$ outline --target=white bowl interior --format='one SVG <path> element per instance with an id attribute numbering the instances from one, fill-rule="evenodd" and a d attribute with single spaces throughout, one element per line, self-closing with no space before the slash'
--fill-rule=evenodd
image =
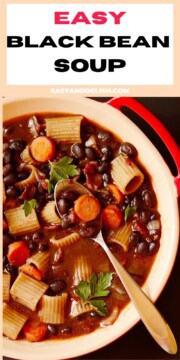
<path id="1" fill-rule="evenodd" d="M 161 215 L 162 229 L 161 246 L 147 280 L 143 288 L 150 298 L 155 301 L 161 292 L 170 274 L 175 258 L 177 250 L 179 229 L 178 225 L 179 221 L 176 191 L 172 176 L 167 166 L 161 156 L 156 149 L 143 133 L 124 115 L 109 105 L 83 98 L 58 97 L 60 98 L 30 99 L 18 100 L 10 102 L 4 104 L 4 120 L 34 112 L 63 112 L 68 113 L 81 114 L 88 118 L 118 134 L 125 141 L 132 142 L 136 147 L 138 151 L 140 160 L 150 174 L 152 178 L 153 185 L 157 195 L 159 211 Z M 79 356 L 98 349 L 106 345 L 121 336 L 131 328 L 140 319 L 133 305 L 130 303 L 120 314 L 118 319 L 113 325 L 106 328 L 100 329 L 90 334 L 76 338 L 58 341 L 51 341 L 40 343 L 29 343 L 25 341 L 14 341 L 4 338 L 4 355 L 19 359 L 34 360 L 38 359 L 48 360 L 65 359 Z"/>

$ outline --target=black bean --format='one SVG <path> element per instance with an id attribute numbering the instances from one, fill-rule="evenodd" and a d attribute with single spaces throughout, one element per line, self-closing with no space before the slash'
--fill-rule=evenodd
<path id="1" fill-rule="evenodd" d="M 138 243 L 137 247 L 135 249 L 135 253 L 137 253 L 139 255 L 143 256 L 147 255 L 148 249 L 148 243 L 145 241 L 140 241 L 142 242 Z"/>
<path id="2" fill-rule="evenodd" d="M 96 311 L 91 311 L 89 314 L 91 317 L 96 318 L 98 317 L 98 315 Z"/>
<path id="3" fill-rule="evenodd" d="M 41 130 L 39 134 L 41 136 L 45 136 L 46 135 L 46 131 L 45 130 Z"/>
<path id="4" fill-rule="evenodd" d="M 53 201 L 54 199 L 54 193 L 50 194 L 47 194 L 47 197 L 46 197 L 48 201 Z"/>
<path id="5" fill-rule="evenodd" d="M 3 270 L 4 268 L 8 263 L 8 260 L 6 255 L 4 255 L 3 258 Z"/>
<path id="6" fill-rule="evenodd" d="M 62 191 L 61 196 L 61 198 L 64 198 L 68 200 L 73 202 L 77 199 L 78 195 L 76 192 L 69 189 L 64 189 L 66 190 Z"/>
<path id="7" fill-rule="evenodd" d="M 4 166 L 3 167 L 3 176 L 6 176 L 12 172 L 13 172 L 13 169 L 11 164 L 9 164 L 11 163 L 7 164 Z"/>
<path id="8" fill-rule="evenodd" d="M 110 167 L 110 163 L 106 161 L 102 161 L 104 162 L 100 162 L 97 168 L 98 172 L 100 173 L 104 173 L 108 171 L 109 171 Z"/>
<path id="9" fill-rule="evenodd" d="M 65 326 L 59 331 L 63 334 L 68 334 L 72 333 L 72 328 L 69 326 Z"/>
<path id="10" fill-rule="evenodd" d="M 103 146 L 101 149 L 102 155 L 101 160 L 104 161 L 110 160 L 112 156 L 112 152 L 111 148 L 107 146 Z"/>
<path id="11" fill-rule="evenodd" d="M 153 208 L 156 204 L 156 200 L 154 192 L 151 190 L 145 190 L 142 195 L 144 205 L 148 208 Z"/>
<path id="12" fill-rule="evenodd" d="M 154 211 L 155 212 L 151 212 L 150 220 L 158 220 L 160 216 L 159 213 Z"/>
<path id="13" fill-rule="evenodd" d="M 64 229 L 66 229 L 72 225 L 71 218 L 70 220 L 69 214 L 66 214 L 62 216 L 61 223 L 61 227 Z"/>
<path id="14" fill-rule="evenodd" d="M 7 248 L 12 242 L 13 241 L 13 237 L 9 234 L 3 233 L 3 248 Z"/>
<path id="15" fill-rule="evenodd" d="M 150 212 L 148 209 L 147 209 L 140 211 L 139 216 L 140 219 L 142 221 L 140 222 L 147 223 L 149 222 L 151 213 Z"/>
<path id="16" fill-rule="evenodd" d="M 23 150 L 26 144 L 24 140 L 13 140 L 10 144 L 10 148 L 15 151 L 20 152 Z"/>
<path id="17" fill-rule="evenodd" d="M 6 189 L 6 193 L 7 197 L 14 198 L 16 198 L 18 195 L 18 190 L 13 186 L 9 186 L 7 190 Z"/>
<path id="18" fill-rule="evenodd" d="M 7 176 L 5 176 L 3 180 L 5 185 L 7 185 L 5 186 L 11 185 L 17 181 L 17 179 L 16 174 L 12 173 L 8 174 Z"/>
<path id="19" fill-rule="evenodd" d="M 35 252 L 37 250 L 38 244 L 34 241 L 29 241 L 28 246 L 28 247 L 31 252 Z"/>
<path id="20" fill-rule="evenodd" d="M 57 294 L 62 293 L 66 288 L 66 283 L 65 281 L 60 279 L 61 280 L 56 280 L 52 281 L 49 285 L 50 289 L 52 292 L 52 293 Z"/>
<path id="21" fill-rule="evenodd" d="M 23 180 L 28 178 L 29 174 L 28 172 L 22 171 L 23 172 L 19 172 L 18 175 L 18 180 Z"/>
<path id="22" fill-rule="evenodd" d="M 158 251 L 159 247 L 159 243 L 156 241 L 157 242 L 153 242 L 149 243 L 148 250 L 148 255 L 152 256 L 153 255 Z"/>
<path id="23" fill-rule="evenodd" d="M 74 156 L 79 159 L 81 159 L 85 158 L 85 154 L 84 145 L 80 143 L 76 143 L 71 146 L 71 151 Z"/>
<path id="24" fill-rule="evenodd" d="M 86 157 L 90 160 L 96 160 L 97 156 L 97 153 L 95 149 L 91 147 L 86 147 L 85 150 Z"/>
<path id="25" fill-rule="evenodd" d="M 70 207 L 70 205 L 68 201 L 66 199 L 62 198 L 60 199 L 59 199 L 57 203 L 58 209 L 60 214 L 63 215 L 67 213 Z"/>
<path id="26" fill-rule="evenodd" d="M 129 238 L 129 243 L 132 248 L 136 247 L 137 245 L 141 240 L 141 236 L 139 232 L 132 232 L 132 233 Z"/>
<path id="27" fill-rule="evenodd" d="M 32 236 L 28 234 L 29 235 L 25 235 L 23 238 L 24 241 L 29 242 L 32 238 Z"/>
<path id="28" fill-rule="evenodd" d="M 111 134 L 109 132 L 102 130 L 101 129 L 98 133 L 98 138 L 101 142 L 105 143 L 109 142 L 111 138 Z"/>
<path id="29" fill-rule="evenodd" d="M 130 157 L 133 157 L 137 156 L 137 152 L 136 148 L 132 144 L 128 142 L 123 142 L 125 143 L 122 143 L 120 147 L 120 151 L 124 154 Z"/>
<path id="30" fill-rule="evenodd" d="M 5 164 L 9 164 L 11 162 L 12 158 L 12 152 L 10 148 L 6 148 L 3 153 L 3 163 Z"/>
<path id="31" fill-rule="evenodd" d="M 48 249 L 49 248 L 47 243 L 40 242 L 38 246 L 38 251 L 41 252 L 47 251 Z"/>
<path id="32" fill-rule="evenodd" d="M 131 207 L 135 207 L 140 208 L 142 206 L 142 202 L 140 196 L 138 195 L 134 195 L 132 199 L 131 200 Z"/>
<path id="33" fill-rule="evenodd" d="M 14 130 L 12 126 L 7 126 L 9 127 L 3 127 L 3 132 L 6 136 L 7 135 L 11 134 Z"/>
<path id="34" fill-rule="evenodd" d="M 110 203 L 114 202 L 114 200 L 111 194 L 104 192 L 96 192 L 96 196 L 102 205 L 105 206 L 108 204 L 112 204 Z"/>
<path id="35" fill-rule="evenodd" d="M 12 275 L 16 275 L 17 273 L 17 269 L 9 263 L 5 266 L 5 271 L 8 273 Z"/>
<path id="36" fill-rule="evenodd" d="M 37 232 L 33 234 L 32 239 L 33 241 L 37 241 L 37 242 L 41 240 L 43 236 L 43 233 L 42 233 Z"/>
<path id="37" fill-rule="evenodd" d="M 111 175 L 108 173 L 104 173 L 103 175 L 103 179 L 106 184 L 107 182 L 107 184 L 111 182 Z"/>
<path id="38" fill-rule="evenodd" d="M 41 171 L 47 175 L 47 177 L 49 177 L 50 167 L 50 165 L 48 164 L 42 164 L 40 167 L 40 171 Z"/>
<path id="39" fill-rule="evenodd" d="M 89 238 L 97 236 L 97 235 L 99 231 L 98 227 L 96 225 L 93 225 L 89 226 L 85 228 L 81 228 L 80 231 L 80 235 L 83 237 L 89 237 Z"/>
<path id="40" fill-rule="evenodd" d="M 58 333 L 58 327 L 57 326 L 52 324 L 48 324 L 48 331 L 49 331 L 51 335 L 57 335 Z"/>

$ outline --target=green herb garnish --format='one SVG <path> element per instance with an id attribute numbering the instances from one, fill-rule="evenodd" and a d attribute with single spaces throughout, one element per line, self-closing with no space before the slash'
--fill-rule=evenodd
<path id="1" fill-rule="evenodd" d="M 73 159 L 71 157 L 65 156 L 58 162 L 49 162 L 50 164 L 51 169 L 50 170 L 50 177 L 48 183 L 48 192 L 51 193 L 54 189 L 55 186 L 58 181 L 64 179 L 68 179 L 69 177 L 73 177 L 77 175 L 78 175 L 78 173 L 77 166 L 72 164 Z"/>
<path id="2" fill-rule="evenodd" d="M 124 218 L 125 222 L 131 217 L 133 216 L 137 209 L 137 206 L 134 206 L 132 208 L 129 204 L 126 208 Z"/>
<path id="3" fill-rule="evenodd" d="M 32 200 L 24 201 L 23 208 L 26 218 L 30 213 L 31 215 L 32 209 L 34 209 L 36 207 L 37 203 L 36 199 L 30 199 Z"/>
<path id="4" fill-rule="evenodd" d="M 97 298 L 109 296 L 110 291 L 106 289 L 111 285 L 113 274 L 112 272 L 108 272 L 104 273 L 99 273 L 98 276 L 94 273 L 90 278 L 89 282 L 84 281 L 80 281 L 76 289 L 76 295 L 77 295 L 92 306 L 98 314 L 102 316 L 106 316 L 108 312 L 107 309 L 106 303 L 105 301 L 101 299 L 97 299 Z"/>

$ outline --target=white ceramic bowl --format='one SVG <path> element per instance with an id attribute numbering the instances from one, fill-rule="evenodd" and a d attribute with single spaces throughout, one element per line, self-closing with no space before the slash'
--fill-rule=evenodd
<path id="1" fill-rule="evenodd" d="M 83 98 L 57 97 L 59 98 L 45 98 L 23 99 L 5 103 L 3 113 L 4 117 L 4 121 L 25 114 L 45 112 L 62 112 L 76 114 L 81 114 L 119 135 L 125 141 L 132 142 L 137 148 L 141 162 L 152 176 L 153 185 L 157 195 L 159 211 L 161 215 L 162 229 L 161 245 L 150 273 L 143 289 L 154 302 L 164 287 L 172 269 L 177 250 L 179 230 L 179 221 L 177 201 L 177 194 L 173 179 L 169 169 L 160 154 L 139 128 L 132 123 L 127 117 L 117 110 L 106 104 Z M 111 326 L 97 330 L 95 332 L 79 337 L 66 340 L 48 341 L 40 343 L 30 343 L 24 340 L 14 341 L 4 338 L 3 351 L 4 355 L 17 359 L 32 360 L 55 360 L 73 358 L 96 350 L 108 344 L 123 335 L 138 322 L 139 317 L 133 305 L 130 302 L 120 314 L 116 322 Z"/>

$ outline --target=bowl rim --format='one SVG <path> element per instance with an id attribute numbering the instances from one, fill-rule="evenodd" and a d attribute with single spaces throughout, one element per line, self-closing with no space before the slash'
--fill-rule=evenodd
<path id="1" fill-rule="evenodd" d="M 171 258 L 166 271 L 166 275 L 164 278 L 160 288 L 157 293 L 152 299 L 154 302 L 159 297 L 165 286 L 171 273 L 173 267 L 177 252 L 178 247 L 178 243 L 179 225 L 177 221 L 178 217 L 178 211 L 177 196 L 175 186 L 173 182 L 173 178 L 168 167 L 159 152 L 151 142 L 141 130 L 127 117 L 125 117 L 128 124 L 128 121 L 134 130 L 139 132 L 149 143 L 151 148 L 161 161 L 161 164 L 168 178 L 168 183 L 171 188 L 172 192 L 172 200 L 174 204 L 174 214 L 177 222 L 175 232 L 175 237 L 173 249 L 171 253 Z M 103 107 L 105 111 L 110 112 L 115 118 L 119 117 L 120 111 L 111 107 L 111 106 L 106 103 L 101 103 L 95 100 L 84 98 L 77 98 L 68 96 L 58 96 L 58 98 L 47 97 L 29 98 L 23 98 L 9 99 L 4 101 L 4 106 L 7 107 L 12 104 L 21 102 L 32 101 L 56 101 L 65 99 L 69 101 L 73 101 L 81 103 L 82 101 L 89 106 L 99 107 Z M 126 328 L 123 334 L 114 336 L 113 337 L 109 336 L 108 342 L 105 337 L 101 340 L 99 344 L 94 345 L 90 343 L 90 348 L 88 348 L 86 352 L 84 350 L 83 352 L 76 347 L 74 354 L 71 353 L 71 358 L 87 354 L 96 350 L 111 343 L 131 329 L 140 319 L 136 313 L 131 324 Z M 10 350 L 8 345 L 13 341 L 5 338 L 4 341 L 5 347 L 4 351 L 4 355 L 14 358 L 15 356 L 19 359 L 32 360 L 32 354 L 27 354 L 27 350 L 23 353 L 21 348 L 21 353 L 17 352 L 16 354 Z M 53 357 L 49 354 L 42 358 L 44 360 L 48 359 L 59 360 L 59 356 L 57 357 Z M 66 359 L 70 357 L 65 355 L 60 358 L 62 359 Z M 78 338 L 83 339 L 83 335 L 82 337 L 74 338 L 74 340 L 76 343 Z M 124 308 L 126 309 L 133 304 L 131 303 Z M 50 344 L 50 340 L 46 343 Z M 23 345 L 26 344 L 23 340 Z M 33 359 L 36 360 L 36 359 L 33 355 Z M 95 331 L 93 334 L 97 333 Z M 53 340 L 53 345 L 55 342 Z M 144 284 L 143 290 L 145 286 Z M 101 108 L 100 111 L 103 109 Z M 95 119 L 92 120 L 95 121 Z M 87 337 L 87 335 L 84 336 Z"/>

